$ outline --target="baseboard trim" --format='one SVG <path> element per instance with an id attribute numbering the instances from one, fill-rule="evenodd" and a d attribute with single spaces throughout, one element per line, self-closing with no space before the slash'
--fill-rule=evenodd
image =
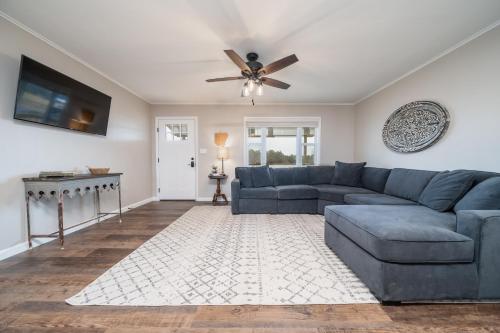
<path id="1" fill-rule="evenodd" d="M 212 201 L 212 197 L 199 197 L 195 199 L 197 200 L 195 201 L 204 202 L 210 202 Z M 226 198 L 228 199 L 226 200 L 231 201 L 231 198 L 229 197 Z"/>
<path id="2" fill-rule="evenodd" d="M 6 259 L 15 255 L 29 250 L 28 240 L 5 249 L 0 250 L 0 261 Z M 151 197 L 129 205 L 122 207 L 122 212 L 125 213 L 128 209 L 133 209 L 146 204 L 153 201 L 157 201 L 155 197 Z M 53 238 L 38 238 L 32 240 L 33 248 L 49 242 L 57 240 Z M 93 221 L 66 231 L 64 235 L 68 235 L 72 233 L 83 229 L 87 227 L 97 223 L 97 221 Z M 107 220 L 115 215 L 109 215 L 102 218 L 101 217 L 101 221 Z M 114 213 L 118 213 L 118 209 L 111 212 Z"/>

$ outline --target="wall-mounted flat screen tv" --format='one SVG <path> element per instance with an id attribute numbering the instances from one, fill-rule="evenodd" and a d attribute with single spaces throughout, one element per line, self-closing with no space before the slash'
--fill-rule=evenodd
<path id="1" fill-rule="evenodd" d="M 15 119 L 101 135 L 106 135 L 111 101 L 110 97 L 53 69 L 46 66 L 28 57 L 23 55 L 21 60 L 21 64 L 14 115 Z"/>

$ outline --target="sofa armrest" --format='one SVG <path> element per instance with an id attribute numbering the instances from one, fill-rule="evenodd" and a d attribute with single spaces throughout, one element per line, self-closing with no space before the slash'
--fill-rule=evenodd
<path id="1" fill-rule="evenodd" d="M 235 178 L 231 183 L 231 210 L 233 214 L 239 214 L 239 208 L 240 188 L 241 188 L 240 181 L 239 179 Z"/>
<path id="2" fill-rule="evenodd" d="M 500 298 L 500 210 L 471 210 L 469 211 L 459 211 L 457 214 L 457 232 L 467 236 L 474 240 L 475 250 L 474 260 L 477 266 L 479 279 L 479 298 Z"/>

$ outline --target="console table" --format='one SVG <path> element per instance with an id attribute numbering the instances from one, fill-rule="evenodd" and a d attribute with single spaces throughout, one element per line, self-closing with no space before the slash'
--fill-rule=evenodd
<path id="1" fill-rule="evenodd" d="M 119 222 L 122 223 L 121 198 L 121 190 L 120 177 L 123 173 L 110 173 L 101 175 L 80 175 L 72 177 L 50 178 L 42 178 L 38 177 L 32 178 L 22 178 L 25 185 L 26 208 L 27 216 L 27 227 L 29 247 L 32 248 L 32 238 L 49 237 L 58 238 L 62 250 L 64 247 L 64 231 L 95 220 L 99 222 L 102 217 L 113 214 L 119 215 Z M 30 206 L 30 201 L 47 200 L 58 199 L 58 231 L 52 233 L 47 235 L 31 235 Z M 71 198 L 77 195 L 83 196 L 87 194 L 94 194 L 94 199 L 97 213 L 95 217 L 75 225 L 65 229 L 63 216 L 64 210 L 64 197 L 66 196 Z M 118 213 L 106 212 L 101 212 L 100 207 L 100 191 L 118 190 L 118 201 L 119 209 Z"/>

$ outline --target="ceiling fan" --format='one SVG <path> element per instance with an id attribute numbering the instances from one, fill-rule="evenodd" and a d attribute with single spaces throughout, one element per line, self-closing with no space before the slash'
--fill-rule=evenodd
<path id="1" fill-rule="evenodd" d="M 263 95 L 263 85 L 269 86 L 282 89 L 288 89 L 291 85 L 284 82 L 264 76 L 271 74 L 291 65 L 299 60 L 298 59 L 295 54 L 290 55 L 265 66 L 261 63 L 257 61 L 258 57 L 258 53 L 251 52 L 246 55 L 248 61 L 246 62 L 233 50 L 224 50 L 225 54 L 241 69 L 241 76 L 228 77 L 209 79 L 205 80 L 208 82 L 215 82 L 235 80 L 246 80 L 243 86 L 241 96 L 246 97 L 256 89 L 256 95 L 259 96 Z"/>

